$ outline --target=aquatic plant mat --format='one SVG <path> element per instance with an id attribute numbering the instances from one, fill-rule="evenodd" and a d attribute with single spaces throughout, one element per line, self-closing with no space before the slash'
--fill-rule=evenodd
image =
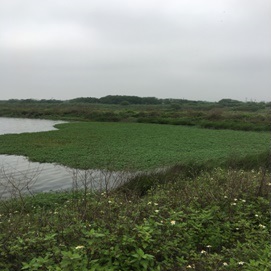
<path id="1" fill-rule="evenodd" d="M 0 153 L 22 155 L 29 157 L 31 161 L 57 163 L 74 168 L 89 169 L 101 169 L 133 171 L 151 169 L 187 163 L 200 164 L 207 161 L 212 160 L 217 166 L 229 159 L 229 157 L 238 158 L 242 158 L 248 155 L 257 155 L 269 149 L 270 140 L 270 133 L 266 132 L 261 132 L 222 130 L 214 130 L 182 126 L 149 124 L 127 123 L 114 123 L 81 122 L 55 125 L 60 130 L 47 132 L 4 135 L 0 136 Z"/>

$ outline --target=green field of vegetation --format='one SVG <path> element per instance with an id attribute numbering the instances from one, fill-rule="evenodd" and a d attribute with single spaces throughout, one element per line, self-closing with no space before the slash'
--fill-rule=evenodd
<path id="1" fill-rule="evenodd" d="M 0 136 L 0 153 L 5 154 L 11 154 L 24 155 L 28 157 L 33 161 L 46 162 L 53 162 L 76 168 L 89 169 L 134 170 L 139 170 L 159 168 L 176 164 L 199 163 L 211 161 L 218 166 L 231 157 L 243 157 L 249 155 L 256 155 L 264 152 L 268 150 L 270 137 L 269 133 L 263 132 L 250 132 L 223 130 L 213 130 L 182 126 L 128 123 L 113 123 L 82 122 L 78 123 L 57 124 L 59 131 L 5 135 Z"/>
<path id="2" fill-rule="evenodd" d="M 108 96 L 100 98 L 79 98 L 67 101 L 45 100 L 18 100 L 0 101 L 0 116 L 67 120 L 72 122 L 57 125 L 58 130 L 46 132 L 0 135 L 0 154 L 25 155 L 33 161 L 57 163 L 75 168 L 88 169 L 85 174 L 77 176 L 82 189 L 76 185 L 69 191 L 32 194 L 24 197 L 21 193 L 11 194 L 11 199 L 0 199 L 0 270 L 7 271 L 29 270 L 70 271 L 265 271 L 271 270 L 270 215 L 271 188 L 270 159 L 270 103 L 240 102 L 226 98 L 216 103 L 170 99 L 142 98 L 134 96 Z M 133 173 L 122 186 L 93 191 L 87 178 L 92 169 L 106 169 Z M 23 181 L 19 176 L 2 174 L 1 183 L 7 181 L 13 185 L 14 192 Z"/>

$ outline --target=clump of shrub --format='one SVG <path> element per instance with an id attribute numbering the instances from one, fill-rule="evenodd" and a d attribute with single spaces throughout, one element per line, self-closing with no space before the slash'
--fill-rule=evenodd
<path id="1" fill-rule="evenodd" d="M 235 170 L 217 168 L 210 171 L 203 171 L 193 177 L 178 174 L 164 175 L 152 175 L 154 185 L 143 194 L 139 195 L 128 189 L 103 192 L 95 192 L 82 193 L 78 191 L 63 193 L 38 194 L 33 197 L 24 198 L 23 202 L 19 199 L 1 201 L 0 208 L 0 270 L 7 270 L 135 270 L 202 270 L 270 270 L 270 217 L 269 210 L 270 174 L 263 170 Z"/>

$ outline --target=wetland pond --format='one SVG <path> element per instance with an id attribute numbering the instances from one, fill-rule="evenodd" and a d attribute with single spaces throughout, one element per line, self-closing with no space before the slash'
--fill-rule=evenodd
<path id="1" fill-rule="evenodd" d="M 14 197 L 22 194 L 54 191 L 74 189 L 79 189 L 87 186 L 89 188 L 94 190 L 115 187 L 121 184 L 124 178 L 128 179 L 121 172 L 112 172 L 96 170 L 83 170 L 73 169 L 59 165 L 33 162 L 28 161 L 27 157 L 11 155 L 0 155 L 0 199 L 12 196 Z M 59 123 L 63 123 L 63 121 L 44 120 L 36 119 L 8 118 L 0 117 L 0 135 L 16 133 L 37 132 L 55 130 L 54 125 Z"/>

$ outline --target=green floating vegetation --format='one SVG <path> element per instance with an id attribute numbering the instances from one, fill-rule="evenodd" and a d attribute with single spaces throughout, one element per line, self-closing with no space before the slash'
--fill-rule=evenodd
<path id="1" fill-rule="evenodd" d="M 270 135 L 266 132 L 251 132 L 224 130 L 213 130 L 182 126 L 130 123 L 109 123 L 87 122 L 79 122 L 77 123 L 69 123 L 56 125 L 59 130 L 47 132 L 16 134 L 4 135 L 0 136 L 0 154 L 6 154 L 23 155 L 28 157 L 33 161 L 57 163 L 75 168 L 90 169 L 97 169 L 106 168 L 112 170 L 142 170 L 170 166 L 176 164 L 194 163 L 195 164 L 210 161 L 217 165 L 224 162 L 230 157 L 244 157 L 248 155 L 257 155 L 269 149 Z"/>

